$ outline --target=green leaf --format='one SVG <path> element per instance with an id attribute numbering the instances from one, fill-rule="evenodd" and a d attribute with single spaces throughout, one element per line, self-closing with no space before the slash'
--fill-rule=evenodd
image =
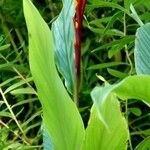
<path id="1" fill-rule="evenodd" d="M 149 46 L 150 40 L 150 23 L 146 24 L 142 26 L 137 30 L 135 44 L 135 55 L 134 53 L 135 57 L 135 66 L 137 74 L 150 74 L 150 51 L 149 53 L 150 49 L 150 44 Z"/>
<path id="2" fill-rule="evenodd" d="M 75 14 L 74 1 L 72 0 L 64 0 L 63 3 L 63 8 L 59 16 L 55 22 L 53 23 L 52 28 L 55 46 L 55 51 L 56 63 L 59 70 L 65 80 L 65 84 L 67 88 L 70 93 L 73 93 L 75 85 L 75 73 L 74 54 L 74 41 L 75 37 L 74 28 L 73 18 Z"/>
<path id="3" fill-rule="evenodd" d="M 111 29 L 107 30 L 107 32 L 105 34 L 105 35 L 109 35 L 110 37 L 110 35 L 123 37 L 124 36 L 123 32 L 117 29 Z M 105 29 L 100 28 L 96 28 L 89 26 L 89 28 L 92 32 L 100 34 L 104 34 L 104 30 Z"/>
<path id="4" fill-rule="evenodd" d="M 116 94 L 120 99 L 124 100 L 131 99 L 135 99 L 144 101 L 149 107 L 150 105 L 150 76 L 148 75 L 135 75 L 133 76 L 129 76 L 124 79 L 120 82 L 116 84 L 110 85 L 106 88 L 107 90 L 105 92 L 105 96 L 106 98 L 108 94 L 112 92 Z"/>
<path id="5" fill-rule="evenodd" d="M 14 84 L 13 85 L 8 87 L 4 92 L 4 94 L 5 94 L 23 85 L 33 80 L 33 78 L 31 77 L 29 78 L 28 78 L 25 80 L 21 80 L 21 81 Z"/>
<path id="6" fill-rule="evenodd" d="M 49 136 L 47 132 L 47 131 L 44 126 L 42 126 L 43 140 L 43 142 L 44 150 L 53 150 L 53 148 L 54 150 L 53 145 Z"/>
<path id="7" fill-rule="evenodd" d="M 134 8 L 134 7 L 131 3 L 130 5 L 130 9 L 132 13 L 131 16 L 140 26 L 143 26 L 144 25 L 143 22 L 142 22 Z"/>
<path id="8" fill-rule="evenodd" d="M 19 76 L 15 76 L 15 77 L 8 79 L 1 83 L 0 82 L 0 87 L 6 86 L 6 85 L 11 83 L 13 81 L 20 78 Z"/>
<path id="9" fill-rule="evenodd" d="M 48 26 L 42 18 L 37 10 L 29 0 L 23 0 L 24 8 L 24 13 L 28 29 L 29 35 L 29 61 L 32 75 L 37 88 L 38 95 L 42 105 L 43 111 L 43 117 L 44 125 L 53 144 L 55 150 L 79 150 L 83 141 L 84 137 L 84 127 L 83 122 L 77 108 L 71 99 L 66 90 L 59 76 L 55 65 L 54 58 L 54 48 L 53 43 L 52 32 L 50 31 Z"/>
<path id="10" fill-rule="evenodd" d="M 124 6 L 129 12 L 131 1 L 132 0 L 125 0 L 124 2 Z"/>
<path id="11" fill-rule="evenodd" d="M 92 0 L 90 5 L 87 5 L 87 9 L 90 11 L 91 11 L 96 8 L 105 7 L 115 8 L 118 9 L 127 14 L 130 16 L 130 12 L 128 10 L 117 4 L 112 2 L 107 2 L 96 0 L 97 1 L 93 0 Z"/>
<path id="12" fill-rule="evenodd" d="M 134 136 L 132 135 L 137 135 L 150 136 L 150 129 L 147 129 L 138 131 L 131 132 L 131 134 L 129 135 Z"/>
<path id="13" fill-rule="evenodd" d="M 141 116 L 142 112 L 139 108 L 133 107 L 131 108 L 130 108 L 127 110 L 133 113 L 133 114 L 137 116 Z"/>
<path id="14" fill-rule="evenodd" d="M 11 91 L 10 93 L 13 95 L 26 94 L 35 94 L 36 96 L 36 93 L 34 89 L 29 87 L 25 88 L 19 88 Z"/>
<path id="15" fill-rule="evenodd" d="M 86 69 L 91 70 L 93 70 L 105 68 L 110 67 L 121 65 L 128 65 L 126 63 L 118 62 L 109 62 L 107 63 L 103 63 L 91 66 L 88 68 Z"/>
<path id="16" fill-rule="evenodd" d="M 130 76 L 126 78 L 119 83 L 118 84 L 110 85 L 108 83 L 103 87 L 96 87 L 92 92 L 92 99 L 94 103 L 94 105 L 92 108 L 90 120 L 86 131 L 86 137 L 84 145 L 84 149 L 87 150 L 93 149 L 94 150 L 100 149 L 103 150 L 103 149 L 114 150 L 118 149 L 125 150 L 127 145 L 128 134 L 127 125 L 121 113 L 119 103 L 117 99 L 118 96 L 121 100 L 134 99 L 143 100 L 149 107 L 150 105 L 150 76 L 146 75 L 138 75 L 136 76 Z M 93 136 L 95 137 L 93 141 Z"/>
<path id="17" fill-rule="evenodd" d="M 2 111 L 0 111 L 0 117 L 8 117 L 13 119 L 12 114 L 8 112 Z"/>
<path id="18" fill-rule="evenodd" d="M 0 50 L 1 52 L 9 48 L 10 46 L 10 44 L 5 44 L 7 45 L 0 46 Z"/>
<path id="19" fill-rule="evenodd" d="M 150 148 L 150 137 L 148 137 L 145 139 L 140 143 L 138 145 L 135 149 L 136 150 L 149 150 Z"/>
<path id="20" fill-rule="evenodd" d="M 93 50 L 92 51 L 92 52 L 96 52 L 100 50 L 107 49 L 105 48 L 110 48 L 114 46 L 115 47 L 121 43 L 121 45 L 130 44 L 128 43 L 134 42 L 135 38 L 135 36 L 126 36 L 124 37 L 120 38 L 122 39 L 116 40 L 111 42 L 96 48 Z"/>
<path id="21" fill-rule="evenodd" d="M 125 119 L 121 114 L 119 102 L 116 97 L 115 94 L 111 93 L 112 94 L 107 95 L 109 89 L 101 87 L 96 87 L 91 93 L 94 104 L 91 111 L 91 115 L 88 126 L 86 130 L 86 137 L 84 145 L 84 150 L 125 150 L 127 146 L 128 134 L 127 125 Z"/>
<path id="22" fill-rule="evenodd" d="M 117 77 L 121 79 L 125 78 L 126 76 L 127 78 L 127 74 L 119 71 L 117 70 L 112 69 L 108 68 L 107 67 L 107 71 L 110 72 L 108 73 L 115 77 Z"/>
<path id="23" fill-rule="evenodd" d="M 107 17 L 98 19 L 97 18 L 89 22 L 89 25 L 96 25 L 97 26 L 102 23 L 106 23 L 109 22 L 112 17 Z"/>
<path id="24" fill-rule="evenodd" d="M 103 34 L 107 33 L 108 30 L 113 27 L 114 23 L 118 20 L 122 20 L 121 19 L 123 15 L 124 14 L 120 11 L 116 13 L 111 17 L 111 18 L 108 23 L 105 29 Z"/>
<path id="25" fill-rule="evenodd" d="M 150 76 L 148 75 L 138 75 L 136 76 L 130 76 L 126 78 L 119 83 L 114 86 L 116 86 L 113 91 L 114 92 L 122 99 L 124 100 L 129 99 L 134 99 L 143 100 L 149 107 L 150 105 Z"/>

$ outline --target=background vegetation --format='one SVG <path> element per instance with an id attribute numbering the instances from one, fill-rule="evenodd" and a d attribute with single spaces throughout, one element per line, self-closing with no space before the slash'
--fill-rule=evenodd
<path id="1" fill-rule="evenodd" d="M 41 107 L 34 89 L 35 87 L 33 83 L 28 63 L 28 54 L 27 31 L 23 14 L 22 5 L 22 0 L 0 0 L 0 20 L 1 18 L 0 27 L 0 92 L 1 96 L 0 103 L 0 149 L 5 150 L 12 149 L 12 150 L 29 148 L 30 149 L 42 149 L 41 120 Z M 134 55 L 133 55 L 135 35 L 136 31 L 139 26 L 138 23 L 126 12 L 130 11 L 129 5 L 131 1 L 144 24 L 145 23 L 149 22 L 150 14 L 150 1 L 140 0 L 89 0 L 85 12 L 84 17 L 82 39 L 82 79 L 79 105 L 79 109 L 83 118 L 86 127 L 89 116 L 89 111 L 92 104 L 90 93 L 95 85 L 104 83 L 97 77 L 100 75 L 106 79 L 110 83 L 114 83 L 119 81 L 129 75 L 135 74 L 134 59 Z M 133 148 L 150 134 L 150 117 L 149 108 L 142 102 L 135 100 L 129 101 L 127 102 L 121 102 L 122 110 L 126 117 L 127 118 L 131 133 L 131 141 Z M 45 20 L 51 29 L 51 23 L 55 20 L 61 9 L 62 5 L 61 0 L 33 0 L 33 2 L 38 9 Z"/>

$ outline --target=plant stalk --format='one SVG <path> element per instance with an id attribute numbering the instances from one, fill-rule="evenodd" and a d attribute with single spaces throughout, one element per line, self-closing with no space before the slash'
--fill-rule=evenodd
<path id="1" fill-rule="evenodd" d="M 74 18 L 75 34 L 75 45 L 74 43 L 75 51 L 75 66 L 76 82 L 76 88 L 75 93 L 76 91 L 76 99 L 78 100 L 75 100 L 75 101 L 78 106 L 79 102 L 79 98 L 80 86 L 80 72 L 81 66 L 80 68 L 81 64 L 81 37 L 82 29 L 83 15 L 85 7 L 87 0 L 75 0 L 75 7 L 76 13 Z"/>

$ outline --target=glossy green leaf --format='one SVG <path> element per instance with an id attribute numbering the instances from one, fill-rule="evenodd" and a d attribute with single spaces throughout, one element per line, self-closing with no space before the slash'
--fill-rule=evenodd
<path id="1" fill-rule="evenodd" d="M 29 61 L 32 75 L 37 88 L 38 95 L 42 105 L 43 111 L 43 119 L 45 127 L 52 142 L 55 150 L 79 150 L 83 141 L 84 133 L 84 128 L 82 120 L 77 108 L 71 99 L 66 90 L 59 76 L 55 65 L 54 58 L 54 50 L 52 34 L 48 26 L 42 18 L 37 10 L 29 0 L 23 0 L 24 8 L 24 13 L 28 29 L 29 35 Z"/>
<path id="2" fill-rule="evenodd" d="M 150 137 L 148 137 L 145 139 L 140 143 L 139 144 L 135 149 L 136 150 L 149 150 L 150 148 Z"/>
<path id="3" fill-rule="evenodd" d="M 119 103 L 117 99 L 118 96 L 121 100 L 134 99 L 143 100 L 149 107 L 150 105 L 150 76 L 146 75 L 138 75 L 136 76 L 130 76 L 126 78 L 119 83 L 118 84 L 110 85 L 108 83 L 103 87 L 96 87 L 92 92 L 92 99 L 94 103 L 94 105 L 92 109 L 91 114 L 90 120 L 86 131 L 86 139 L 84 145 L 84 149 L 87 150 L 94 149 L 92 150 L 97 150 L 97 149 L 101 150 L 105 149 L 111 150 L 115 149 L 114 150 L 118 149 L 125 150 L 127 145 L 128 134 L 127 125 L 124 118 L 121 113 Z M 95 137 L 93 141 L 93 136 Z"/>
<path id="4" fill-rule="evenodd" d="M 75 14 L 74 1 L 72 0 L 63 0 L 63 8 L 59 16 L 55 22 L 53 23 L 52 28 L 55 46 L 55 52 L 56 62 L 58 69 L 64 78 L 65 80 L 65 84 L 69 92 L 73 93 L 75 85 L 75 73 L 74 54 L 74 41 L 75 37 L 74 28 L 73 18 Z"/>
<path id="5" fill-rule="evenodd" d="M 108 97 L 106 96 L 110 94 L 108 93 L 114 92 L 120 99 L 125 100 L 130 99 L 134 99 L 143 100 L 149 107 L 150 105 L 150 76 L 148 75 L 137 75 L 133 76 L 129 76 L 125 78 L 125 79 L 120 82 L 116 84 L 110 85 L 106 88 L 105 93 L 105 97 Z"/>
<path id="6" fill-rule="evenodd" d="M 115 89 L 113 90 L 120 98 L 124 100 L 127 99 L 134 99 L 143 100 L 149 107 L 150 105 L 150 76 L 148 75 L 138 75 L 136 76 L 130 76 L 126 78 L 121 82 L 117 84 L 116 85 Z"/>
<path id="7" fill-rule="evenodd" d="M 94 102 L 94 106 L 92 107 L 90 120 L 86 131 L 86 138 L 84 148 L 84 150 L 120 150 L 125 150 L 127 146 L 128 134 L 127 126 L 126 121 L 122 114 L 121 114 L 119 102 L 116 97 L 114 93 L 108 94 L 109 89 L 101 87 L 96 87 L 92 92 L 92 98 Z"/>
<path id="8" fill-rule="evenodd" d="M 149 23 L 147 24 L 146 24 L 142 26 L 137 30 L 135 44 L 135 65 L 137 74 L 150 74 L 150 51 L 149 53 L 150 49 L 150 44 L 149 46 L 150 40 L 150 23 Z"/>

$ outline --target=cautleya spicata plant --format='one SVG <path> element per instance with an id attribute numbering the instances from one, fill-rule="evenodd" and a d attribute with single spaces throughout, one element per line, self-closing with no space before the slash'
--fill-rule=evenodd
<path id="1" fill-rule="evenodd" d="M 127 77 L 120 82 L 111 85 L 106 81 L 104 79 L 104 86 L 97 86 L 92 90 L 91 95 L 93 101 L 93 105 L 91 109 L 90 119 L 86 128 L 84 127 L 82 119 L 77 107 L 78 105 L 78 98 L 80 74 L 80 59 L 81 37 L 82 22 L 84 9 L 86 1 L 85 0 L 81 1 L 65 0 L 63 2 L 63 7 L 62 11 L 52 26 L 52 32 L 30 0 L 23 0 L 24 13 L 29 34 L 29 60 L 31 72 L 37 89 L 38 96 L 43 108 L 43 141 L 45 150 L 125 150 L 129 147 L 132 149 L 130 142 L 128 124 L 120 109 L 120 103 L 117 98 L 122 100 L 133 99 L 142 100 L 145 104 L 150 105 L 150 78 L 149 74 L 150 70 L 149 65 L 149 58 L 150 53 L 148 51 L 150 48 L 148 43 L 150 38 L 150 24 L 140 24 L 141 26 L 137 31 L 137 35 L 135 43 L 135 64 L 138 75 L 130 76 Z M 148 138 L 137 146 L 136 150 L 141 150 L 148 147 L 149 138 Z M 62 81 L 58 74 L 55 64 L 56 64 L 58 69 L 65 81 L 65 87 Z M 131 7 L 132 13 L 135 8 Z"/>

